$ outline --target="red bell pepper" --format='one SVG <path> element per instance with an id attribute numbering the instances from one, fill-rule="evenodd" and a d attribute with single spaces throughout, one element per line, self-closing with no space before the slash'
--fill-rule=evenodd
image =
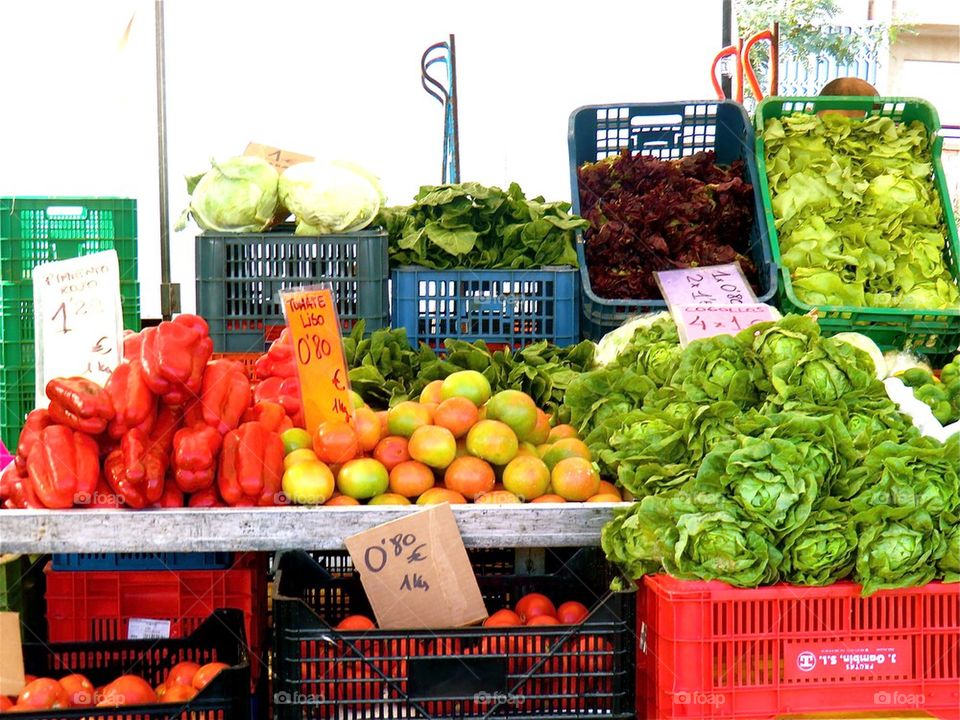
<path id="1" fill-rule="evenodd" d="M 154 508 L 180 508 L 185 506 L 184 495 L 176 485 L 171 482 L 167 482 L 162 495 L 158 501 L 151 506 Z"/>
<path id="2" fill-rule="evenodd" d="M 207 508 L 212 507 L 224 507 L 225 505 L 218 491 L 216 486 L 214 486 L 191 495 L 188 501 L 188 507 L 194 508 L 195 507 Z"/>
<path id="3" fill-rule="evenodd" d="M 35 443 L 43 429 L 49 426 L 52 422 L 46 409 L 35 409 L 28 414 L 18 440 L 15 462 L 18 473 L 25 477 L 27 472 L 26 465 L 30 450 Z"/>
<path id="4" fill-rule="evenodd" d="M 134 429 L 127 432 L 122 438 L 120 448 L 110 453 L 104 464 L 104 473 L 109 484 L 119 497 L 123 505 L 136 509 L 141 509 L 158 501 L 163 494 L 168 463 L 168 455 L 141 430 Z"/>
<path id="5" fill-rule="evenodd" d="M 138 428 L 149 434 L 156 419 L 157 407 L 157 398 L 147 385 L 141 363 L 137 361 L 125 362 L 115 369 L 106 383 L 105 390 L 110 397 L 116 414 L 108 425 L 108 432 L 112 438 L 121 438 L 129 429 Z"/>
<path id="6" fill-rule="evenodd" d="M 48 382 L 45 392 L 50 401 L 49 412 L 52 421 L 89 435 L 97 435 L 103 432 L 115 415 L 115 411 L 110 396 L 104 389 L 88 379 L 81 377 L 56 378 Z"/>
<path id="7" fill-rule="evenodd" d="M 297 373 L 293 342 L 288 328 L 285 328 L 279 337 L 271 345 L 266 354 L 260 356 L 255 363 L 256 376 L 261 379 L 266 379 L 270 377 L 279 377 L 283 378 L 294 377 Z"/>
<path id="8" fill-rule="evenodd" d="M 186 423 L 191 426 L 200 422 L 216 428 L 221 435 L 236 428 L 240 423 L 243 414 L 250 405 L 252 393 L 249 380 L 243 366 L 238 362 L 222 359 L 209 362 L 204 373 L 199 402 L 191 407 L 186 416 Z"/>
<path id="9" fill-rule="evenodd" d="M 96 489 L 94 493 L 93 500 L 88 507 L 99 509 L 123 509 L 124 507 L 119 496 L 107 483 L 105 479 L 101 476 L 98 481 Z"/>
<path id="10" fill-rule="evenodd" d="M 125 330 L 123 337 L 123 346 L 124 360 L 130 362 L 139 361 L 141 357 L 142 342 L 143 338 L 141 333 L 134 332 L 130 330 Z"/>
<path id="11" fill-rule="evenodd" d="M 39 504 L 47 508 L 62 509 L 88 504 L 92 499 L 100 474 L 98 447 L 92 438 L 63 425 L 52 425 L 43 429 L 30 451 L 27 462 L 28 476 L 24 485 L 28 505 L 34 497 Z"/>
<path id="12" fill-rule="evenodd" d="M 170 321 L 164 321 L 157 326 L 143 331 L 141 357 L 147 384 L 153 392 L 161 397 L 166 404 L 175 407 L 185 406 L 195 399 L 200 392 L 204 370 L 213 350 L 213 343 L 209 336 L 207 322 L 195 315 L 181 315 Z"/>
<path id="13" fill-rule="evenodd" d="M 216 474 L 217 459 L 222 443 L 222 436 L 215 428 L 202 424 L 193 427 L 180 429 L 174 436 L 172 462 L 176 487 L 184 493 L 195 493 L 212 487 Z"/>
<path id="14" fill-rule="evenodd" d="M 254 404 L 266 401 L 280 404 L 297 427 L 304 427 L 303 415 L 301 401 L 299 378 L 295 376 L 288 378 L 272 377 L 260 382 L 254 390 Z"/>
<path id="15" fill-rule="evenodd" d="M 293 423 L 281 404 L 269 401 L 262 401 L 252 406 L 244 413 L 243 422 L 258 422 L 270 431 L 280 434 L 293 427 Z"/>
<path id="16" fill-rule="evenodd" d="M 218 477 L 218 487 L 225 502 L 231 506 L 246 505 L 270 506 L 277 504 L 283 473 L 284 447 L 279 435 L 269 431 L 261 423 L 249 422 L 228 433 L 224 438 Z"/>
<path id="17" fill-rule="evenodd" d="M 181 412 L 162 404 L 158 411 L 157 418 L 150 436 L 152 445 L 157 451 L 169 456 L 172 451 L 175 434 L 183 426 L 183 418 Z"/>
<path id="18" fill-rule="evenodd" d="M 0 507 L 8 509 L 23 509 L 28 507 L 27 498 L 24 489 L 24 484 L 28 480 L 19 474 L 14 463 L 9 463 L 0 474 Z M 35 505 L 42 508 L 42 505 Z"/>

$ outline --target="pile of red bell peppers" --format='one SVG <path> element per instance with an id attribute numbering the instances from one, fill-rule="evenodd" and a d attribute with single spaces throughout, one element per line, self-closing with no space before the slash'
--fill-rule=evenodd
<path id="1" fill-rule="evenodd" d="M 206 322 L 196 315 L 184 315 L 124 338 L 124 360 L 103 388 L 82 377 L 52 379 L 45 388 L 50 407 L 30 413 L 18 441 L 15 460 L 0 474 L 0 502 L 6 508 L 39 508 L 104 507 L 137 509 L 163 507 L 268 506 L 285 503 L 281 491 L 284 451 L 280 433 L 296 424 L 303 426 L 296 369 L 289 337 L 281 336 L 257 362 L 257 372 L 262 381 L 253 386 L 241 364 L 227 359 L 212 359 L 213 345 Z"/>

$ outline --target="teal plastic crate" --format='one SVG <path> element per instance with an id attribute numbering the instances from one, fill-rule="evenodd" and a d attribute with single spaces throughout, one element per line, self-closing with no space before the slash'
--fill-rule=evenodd
<path id="1" fill-rule="evenodd" d="M 758 302 L 771 302 L 777 291 L 777 269 L 771 257 L 771 251 L 763 216 L 757 169 L 754 159 L 754 132 L 744 108 L 734 101 L 705 100 L 658 103 L 628 103 L 583 106 L 573 111 L 569 119 L 568 142 L 573 213 L 581 213 L 577 170 L 581 165 L 618 155 L 626 148 L 635 154 L 649 155 L 665 160 L 677 159 L 705 151 L 714 151 L 718 165 L 728 165 L 737 160 L 744 160 L 745 178 L 754 188 L 754 220 L 749 237 L 746 241 L 747 251 L 757 268 Z M 600 298 L 592 289 L 582 239 L 577 246 L 581 286 L 581 335 L 586 339 L 597 340 L 636 315 L 663 312 L 668 308 L 663 298 L 631 299 Z"/>
<path id="2" fill-rule="evenodd" d="M 928 102 L 918 98 L 872 97 L 770 97 L 758 104 L 755 116 L 756 131 L 756 153 L 765 221 L 775 263 L 780 263 L 780 244 L 775 226 L 766 168 L 763 128 L 768 119 L 796 113 L 812 114 L 827 109 L 860 110 L 869 116 L 878 115 L 904 122 L 920 121 L 931 136 L 932 177 L 943 208 L 947 236 L 945 245 L 944 258 L 954 280 L 960 282 L 960 242 L 941 160 L 943 139 L 939 136 L 940 122 L 935 108 Z M 793 289 L 789 269 L 781 266 L 778 298 L 780 308 L 785 312 L 804 314 L 815 309 L 823 332 L 828 335 L 849 331 L 862 333 L 870 337 L 884 350 L 907 349 L 930 356 L 935 365 L 955 354 L 960 343 L 960 308 L 941 310 L 857 307 L 853 306 L 812 306 L 798 299 Z"/>
<path id="3" fill-rule="evenodd" d="M 349 332 L 359 320 L 364 320 L 366 332 L 389 326 L 390 318 L 387 234 L 379 229 L 369 229 L 352 233 L 317 236 L 297 236 L 290 225 L 283 225 L 271 233 L 237 234 L 205 232 L 196 238 L 196 310 L 207 322 L 217 352 L 263 353 L 286 324 L 278 292 L 284 289 L 324 284 L 333 290 L 342 332 Z"/>
<path id="4" fill-rule="evenodd" d="M 545 340 L 559 346 L 567 346 L 579 342 L 578 284 L 576 267 L 551 267 L 528 270 L 433 270 L 421 267 L 394 268 L 392 275 L 393 309 L 393 326 L 405 328 L 410 342 L 415 349 L 421 342 L 440 349 L 444 340 L 450 338 L 472 341 L 483 340 L 492 347 L 519 347 Z"/>

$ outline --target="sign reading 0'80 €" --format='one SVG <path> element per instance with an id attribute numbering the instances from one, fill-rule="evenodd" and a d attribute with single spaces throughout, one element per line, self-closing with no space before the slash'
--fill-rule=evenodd
<path id="1" fill-rule="evenodd" d="M 312 434 L 321 422 L 331 420 L 353 422 L 353 409 L 348 372 L 337 311 L 332 291 L 324 288 L 288 291 L 281 294 L 286 319 L 291 335 L 301 389 L 301 399 L 307 431 Z"/>

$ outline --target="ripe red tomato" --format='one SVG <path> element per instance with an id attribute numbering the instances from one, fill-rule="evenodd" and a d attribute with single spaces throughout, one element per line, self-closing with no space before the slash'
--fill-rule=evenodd
<path id="1" fill-rule="evenodd" d="M 574 646 L 573 651 L 577 658 L 580 672 L 587 673 L 610 672 L 612 668 L 614 649 L 610 642 L 604 638 L 592 635 L 586 635 L 579 638 Z"/>
<path id="2" fill-rule="evenodd" d="M 26 706 L 32 709 L 55 709 L 66 708 L 70 706 L 70 698 L 68 693 L 60 683 L 50 678 L 40 678 L 34 680 L 25 686 L 18 697 L 17 704 Z"/>
<path id="3" fill-rule="evenodd" d="M 556 616 L 556 608 L 550 599 L 539 593 L 529 593 L 521 598 L 517 603 L 515 611 L 520 617 L 522 622 L 526 623 L 531 618 L 536 616 L 545 615 Z"/>
<path id="4" fill-rule="evenodd" d="M 228 668 L 229 666 L 221 662 L 212 662 L 204 665 L 196 672 L 193 678 L 193 687 L 199 691 L 203 689 L 211 681 L 223 670 Z"/>
<path id="5" fill-rule="evenodd" d="M 547 626 L 560 625 L 561 623 L 554 616 L 545 614 L 543 615 L 537 615 L 530 617 L 526 623 L 526 626 Z"/>
<path id="6" fill-rule="evenodd" d="M 195 675 L 201 666 L 197 663 L 188 661 L 184 661 L 179 663 L 172 668 L 168 674 L 164 683 L 167 687 L 184 686 L 192 687 L 192 682 Z"/>
<path id="7" fill-rule="evenodd" d="M 363 615 L 353 615 L 343 618 L 334 629 L 345 631 L 364 631 L 377 628 L 375 623 L 367 617 Z"/>
<path id="8" fill-rule="evenodd" d="M 198 691 L 191 686 L 183 685 L 175 685 L 167 688 L 161 699 L 163 703 L 185 703 L 190 701 L 196 696 Z"/>
<path id="9" fill-rule="evenodd" d="M 95 689 L 92 683 L 84 676 L 80 674 L 71 674 L 60 679 L 59 683 L 65 690 L 69 697 L 71 706 L 80 707 L 94 705 L 94 695 Z"/>
<path id="10" fill-rule="evenodd" d="M 6 696 L 0 695 L 0 712 L 7 710 L 15 705 L 12 700 Z"/>
<path id="11" fill-rule="evenodd" d="M 137 705 L 153 703 L 157 701 L 156 693 L 152 686 L 140 677 L 132 675 L 124 675 L 105 686 L 102 691 L 102 700 L 96 705 L 103 707 L 107 706 L 112 707 Z"/>
<path id="12" fill-rule="evenodd" d="M 483 623 L 483 627 L 514 627 L 521 626 L 523 622 L 520 616 L 516 613 L 508 609 L 501 609 L 488 617 Z"/>
<path id="13" fill-rule="evenodd" d="M 581 623 L 589 614 L 589 609 L 581 603 L 576 601 L 568 601 L 560 605 L 557 609 L 556 618 L 564 625 L 571 625 Z"/>

